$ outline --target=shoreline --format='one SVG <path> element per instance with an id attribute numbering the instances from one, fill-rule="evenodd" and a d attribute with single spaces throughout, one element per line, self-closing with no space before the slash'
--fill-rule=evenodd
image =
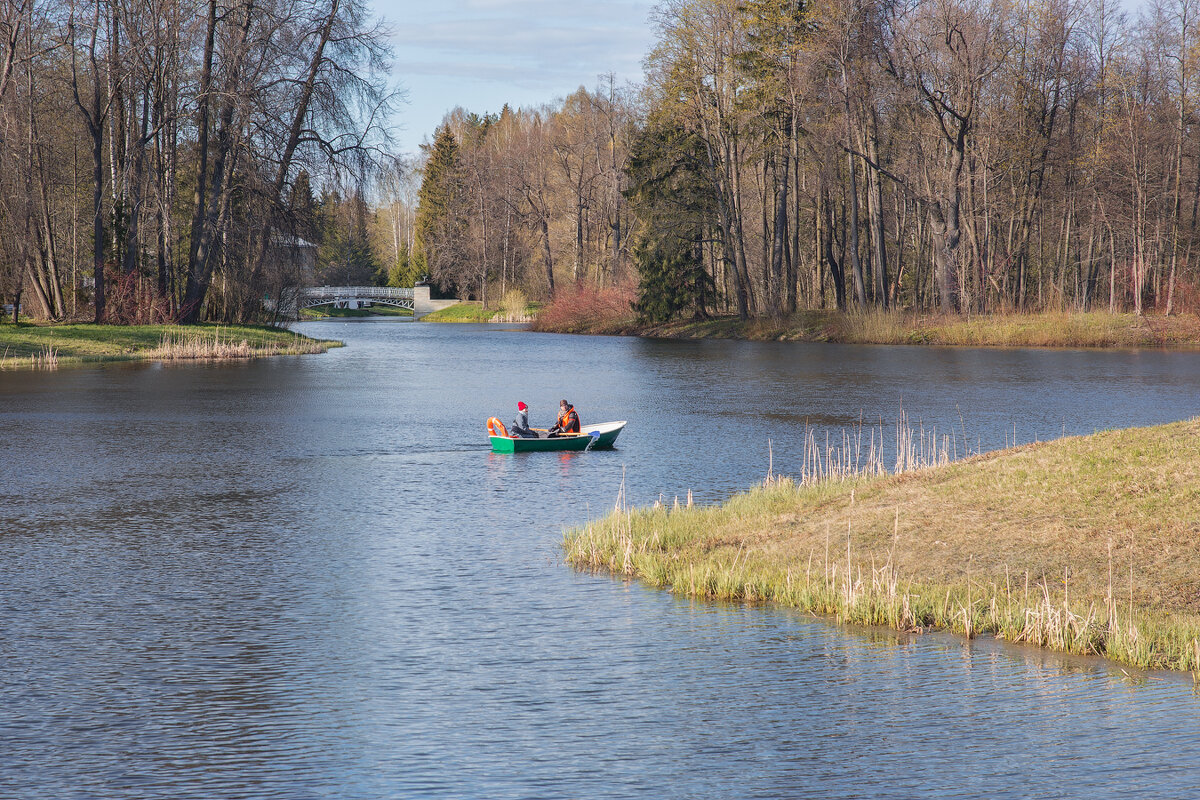
<path id="1" fill-rule="evenodd" d="M 981 635 L 1066 653 L 1098 656 L 1142 669 L 1200 670 L 1200 488 L 1200 418 L 1161 426 L 1109 431 L 1017 447 L 896 474 L 825 477 L 807 482 L 775 477 L 718 505 L 620 509 L 564 534 L 563 549 L 572 567 L 632 578 L 688 597 L 750 603 L 772 603 L 850 624 L 883 626 L 901 631 L 945 631 L 970 638 Z"/>
<path id="2" fill-rule="evenodd" d="M 513 313 L 502 308 L 486 309 L 480 303 L 473 301 L 461 301 L 447 307 L 424 314 L 413 321 L 437 324 L 526 324 L 532 322 L 534 318 L 530 313 Z"/>
<path id="3" fill-rule="evenodd" d="M 243 360 L 273 356 L 323 353 L 343 343 L 332 340 L 317 340 L 286 329 L 267 326 L 210 324 L 192 325 L 130 325 L 64 324 L 60 325 L 4 324 L 0 326 L 0 369 L 48 369 L 94 363 L 149 361 Z"/>
<path id="4" fill-rule="evenodd" d="M 802 311 L 785 318 L 752 318 L 743 322 L 732 316 L 654 324 L 640 323 L 632 317 L 581 317 L 553 323 L 535 321 L 531 329 L 540 332 L 604 335 L 683 340 L 708 339 L 791 342 L 928 346 L 1101 349 L 1200 349 L 1200 318 L 1194 315 L 1150 315 L 1052 312 L 1033 314 L 1002 314 L 966 317 L 939 315 L 920 316 L 903 312 L 872 312 Z"/>

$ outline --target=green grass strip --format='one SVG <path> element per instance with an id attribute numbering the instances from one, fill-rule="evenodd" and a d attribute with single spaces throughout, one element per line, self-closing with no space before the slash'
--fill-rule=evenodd
<path id="1" fill-rule="evenodd" d="M 497 311 L 484 308 L 481 303 L 461 302 L 422 316 L 419 321 L 426 322 L 463 323 L 472 323 L 489 322 Z"/>

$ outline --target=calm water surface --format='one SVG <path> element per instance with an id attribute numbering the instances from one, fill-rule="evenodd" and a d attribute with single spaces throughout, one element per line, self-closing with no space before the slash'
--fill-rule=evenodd
<path id="1" fill-rule="evenodd" d="M 776 472 L 798 470 L 804 425 L 835 433 L 865 418 L 890 427 L 899 412 L 976 449 L 1119 426 L 1159 423 L 1200 414 L 1200 354 L 956 350 L 560 337 L 479 326 L 439 326 L 384 321 L 308 323 L 303 332 L 349 343 L 326 355 L 226 365 L 110 366 L 0 376 L 0 798 L 558 798 L 1194 796 L 1200 783 L 1200 702 L 1186 677 L 1128 674 L 1098 662 L 937 635 L 912 638 L 836 627 L 782 610 L 693 603 L 602 576 L 578 574 L 561 564 L 561 531 L 611 507 L 623 480 L 634 503 L 687 494 L 713 502 L 760 479 L 768 469 L 768 439 Z M 534 424 L 548 424 L 560 396 L 575 402 L 584 421 L 630 420 L 615 452 L 505 456 L 488 453 L 483 419 L 512 417 L 517 399 L 531 403 Z"/>

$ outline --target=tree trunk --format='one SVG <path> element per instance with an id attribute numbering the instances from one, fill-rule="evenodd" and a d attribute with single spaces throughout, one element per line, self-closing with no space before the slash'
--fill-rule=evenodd
<path id="1" fill-rule="evenodd" d="M 882 193 L 882 183 L 879 171 L 868 165 L 868 210 L 869 224 L 872 236 L 872 253 L 875 302 L 886 309 L 889 305 L 889 288 L 886 245 Z M 867 153 L 872 163 L 878 164 L 878 120 L 876 112 L 872 108 L 871 115 L 871 126 L 866 139 Z"/>
<path id="2" fill-rule="evenodd" d="M 548 284 L 549 294 L 552 299 L 555 294 L 555 288 L 548 221 L 548 214 L 544 213 L 540 217 L 540 222 L 543 258 L 543 262 Z"/>
<path id="3" fill-rule="evenodd" d="M 790 154 L 785 149 L 782 155 L 780 168 L 782 175 L 777 181 L 776 189 L 771 257 L 771 279 L 775 288 L 771 295 L 773 302 L 772 311 L 778 314 L 785 310 L 786 302 L 780 289 L 784 286 L 784 263 L 787 246 L 788 193 L 789 187 Z M 790 256 L 787 260 L 790 268 Z"/>

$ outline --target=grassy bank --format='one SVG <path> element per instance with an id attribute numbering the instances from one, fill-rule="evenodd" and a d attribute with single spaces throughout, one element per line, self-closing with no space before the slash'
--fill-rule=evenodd
<path id="1" fill-rule="evenodd" d="M 523 305 L 514 310 L 502 306 L 498 309 L 489 309 L 476 302 L 463 302 L 419 317 L 421 322 L 456 323 L 526 323 L 531 320 L 534 306 L 527 307 Z"/>
<path id="2" fill-rule="evenodd" d="M 639 324 L 630 312 L 588 316 L 585 320 L 549 319 L 535 323 L 535 329 L 547 331 L 687 339 L 720 338 L 751 340 L 961 346 L 1130 348 L 1174 347 L 1179 348 L 1200 348 L 1200 319 L 1192 315 L 1160 316 L 1124 314 L 1081 313 L 1003 314 L 967 317 L 880 312 L 846 313 L 831 311 L 805 311 L 783 318 L 757 318 L 742 322 L 733 317 L 652 325 Z"/>
<path id="3" fill-rule="evenodd" d="M 889 626 L 902 630 L 945 629 L 969 636 L 984 634 L 1068 652 L 1098 654 L 1139 667 L 1200 671 L 1200 420 L 1156 427 L 1106 432 L 1006 450 L 939 466 L 871 477 L 809 473 L 800 481 L 772 480 L 719 506 L 620 510 L 566 535 L 564 546 L 570 564 L 634 577 L 684 595 L 724 600 L 777 603 L 851 623 Z"/>
<path id="4" fill-rule="evenodd" d="M 488 309 L 478 302 L 461 302 L 424 315 L 419 320 L 423 322 L 460 323 L 481 323 L 490 321 L 496 312 Z"/>
<path id="5" fill-rule="evenodd" d="M 20 325 L 0 324 L 0 368 L 35 367 L 49 368 L 83 362 L 129 360 L 167 360 L 241 358 L 325 352 L 330 346 L 341 346 L 338 342 L 316 340 L 282 329 L 262 326 L 222 325 L 177 326 L 171 325 L 120 326 L 82 324 L 60 325 Z"/>

